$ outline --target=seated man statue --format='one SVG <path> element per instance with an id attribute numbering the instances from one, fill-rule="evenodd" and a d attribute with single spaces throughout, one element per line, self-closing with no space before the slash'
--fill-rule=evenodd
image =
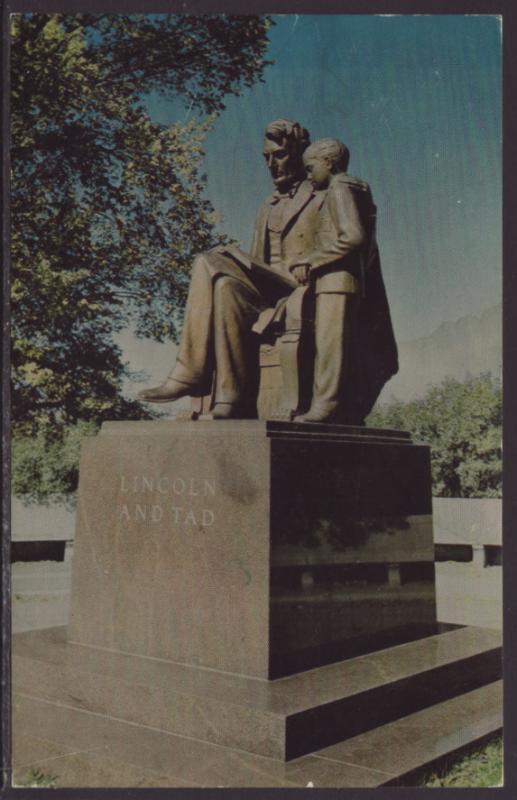
<path id="1" fill-rule="evenodd" d="M 215 384 L 213 388 L 215 403 L 212 414 L 215 419 L 255 417 L 259 374 L 258 361 L 258 336 L 250 330 L 261 312 L 275 305 L 281 295 L 289 292 L 289 288 L 247 270 L 220 247 L 195 257 L 179 350 L 175 366 L 166 381 L 160 386 L 140 392 L 140 399 L 152 402 L 166 402 L 176 400 L 186 395 L 197 397 L 210 393 L 215 369 Z M 304 179 L 303 152 L 309 143 L 309 133 L 296 122 L 278 120 L 267 126 L 264 145 L 264 156 L 275 186 L 275 192 L 264 205 L 259 216 L 260 238 L 264 245 L 264 262 L 281 268 L 290 278 L 287 266 L 291 258 L 301 258 L 307 246 L 312 247 L 312 235 L 318 210 L 311 184 Z"/>
<path id="2" fill-rule="evenodd" d="M 269 267 L 272 274 L 285 276 L 283 281 L 273 280 L 265 268 L 259 271 L 244 267 L 244 261 L 230 248 L 219 247 L 195 257 L 180 346 L 175 366 L 163 385 L 138 393 L 141 400 L 152 402 L 169 402 L 185 396 L 200 397 L 213 391 L 213 419 L 255 418 L 259 375 L 258 357 L 259 337 L 251 330 L 261 316 L 268 323 L 296 285 L 306 283 L 310 269 L 306 256 L 315 253 L 322 238 L 320 211 L 328 190 L 317 191 L 305 177 L 303 154 L 309 144 L 309 133 L 297 123 L 281 119 L 270 124 L 265 132 L 264 155 L 276 189 L 263 205 L 258 213 L 251 259 Z M 364 279 L 363 291 L 372 290 L 372 299 L 381 302 L 374 315 L 357 312 L 357 327 L 362 337 L 360 351 L 373 345 L 378 351 L 375 355 L 359 354 L 358 369 L 351 369 L 357 358 L 350 347 L 347 359 L 350 370 L 362 383 L 358 402 L 346 406 L 346 415 L 340 414 L 340 402 L 326 417 L 354 424 L 362 422 L 366 406 L 372 406 L 383 384 L 396 370 L 396 352 L 378 259 L 373 232 L 373 222 L 368 218 L 364 226 L 365 238 L 359 249 L 374 266 L 370 280 Z M 373 330 L 363 331 L 366 322 Z M 372 368 L 376 375 L 372 381 Z"/>

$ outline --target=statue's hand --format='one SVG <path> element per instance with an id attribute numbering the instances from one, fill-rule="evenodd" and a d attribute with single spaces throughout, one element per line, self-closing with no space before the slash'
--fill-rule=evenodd
<path id="1" fill-rule="evenodd" d="M 310 266 L 306 261 L 301 263 L 294 263 L 290 264 L 288 268 L 297 282 L 301 285 L 307 284 L 309 276 Z"/>

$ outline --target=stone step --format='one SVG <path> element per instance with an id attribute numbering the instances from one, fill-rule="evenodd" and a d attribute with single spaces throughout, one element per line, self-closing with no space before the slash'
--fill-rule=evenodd
<path id="1" fill-rule="evenodd" d="M 207 742 L 286 761 L 318 750 L 499 679 L 501 670 L 501 636 L 498 631 L 475 628 L 461 628 L 277 680 L 268 681 L 68 643 L 63 629 L 50 629 L 15 635 L 13 642 L 13 691 L 53 704 L 79 709 Z"/>
<path id="2" fill-rule="evenodd" d="M 133 724 L 82 709 L 21 695 L 14 695 L 13 771 L 15 784 L 21 782 L 32 768 L 38 768 L 46 776 L 55 776 L 58 787 L 259 787 L 370 788 L 400 783 L 411 785 L 409 776 L 444 757 L 484 739 L 501 729 L 501 685 L 496 682 L 430 707 L 336 745 L 286 763 L 281 760 L 255 755 L 240 750 L 199 741 L 148 726 Z"/>
<path id="3" fill-rule="evenodd" d="M 501 731 L 502 727 L 502 681 L 496 681 L 487 685 L 416 712 L 393 722 L 319 751 L 313 755 L 321 758 L 352 764 L 357 767 L 368 768 L 374 767 L 383 772 L 390 772 L 393 777 L 382 785 L 414 785 L 417 774 L 432 767 L 437 767 L 444 757 L 449 757 Z"/>

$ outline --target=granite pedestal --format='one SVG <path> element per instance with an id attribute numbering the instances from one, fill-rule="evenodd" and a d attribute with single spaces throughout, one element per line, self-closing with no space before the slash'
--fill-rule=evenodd
<path id="1" fill-rule="evenodd" d="M 14 650 L 15 688 L 17 693 L 48 703 L 122 720 L 128 723 L 284 761 L 305 755 L 497 680 L 500 672 L 500 632 L 474 628 L 459 628 L 277 680 L 269 681 L 78 645 L 67 641 L 65 629 L 55 629 L 18 634 Z"/>
<path id="2" fill-rule="evenodd" d="M 436 623 L 429 451 L 402 432 L 262 421 L 170 422 L 109 423 L 83 446 L 72 580 L 71 617 L 68 628 L 21 633 L 13 641 L 13 665 L 15 757 L 42 769 L 41 754 L 57 761 L 58 785 L 153 786 L 374 786 L 391 783 L 426 762 L 493 733 L 501 727 L 499 689 L 501 636 L 498 632 Z M 396 742 L 397 757 L 377 766 L 377 753 L 389 753 L 390 742 Z M 33 735 L 34 720 L 42 738 Z"/>
<path id="3" fill-rule="evenodd" d="M 408 434 L 369 429 L 252 421 L 220 422 L 165 422 L 105 423 L 99 436 L 87 441 L 83 448 L 72 584 L 72 612 L 68 635 L 71 642 L 262 678 L 274 678 L 416 638 L 432 631 L 436 623 L 429 459 L 428 447 L 412 444 Z"/>

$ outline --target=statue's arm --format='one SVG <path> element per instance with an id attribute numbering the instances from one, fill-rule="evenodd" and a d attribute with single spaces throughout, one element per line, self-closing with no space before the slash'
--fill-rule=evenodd
<path id="1" fill-rule="evenodd" d="M 362 190 L 345 181 L 335 181 L 329 189 L 326 201 L 326 211 L 331 220 L 333 231 L 328 233 L 324 231 L 318 236 L 319 242 L 318 248 L 306 257 L 311 267 L 311 272 L 318 272 L 337 261 L 343 261 L 345 270 L 347 257 L 358 252 L 365 243 L 367 238 L 365 229 L 362 222 L 356 193 Z"/>

